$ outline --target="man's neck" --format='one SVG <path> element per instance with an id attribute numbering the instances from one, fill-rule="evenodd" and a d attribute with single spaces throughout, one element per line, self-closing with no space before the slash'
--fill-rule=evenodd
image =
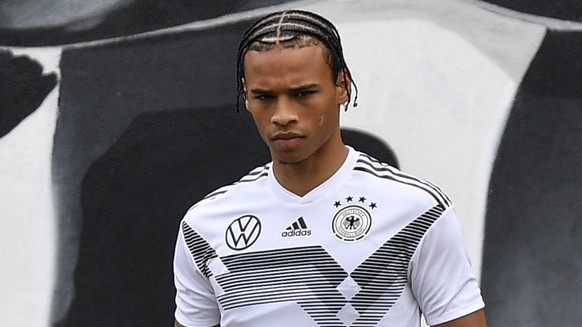
<path id="1" fill-rule="evenodd" d="M 305 195 L 329 179 L 332 175 L 336 173 L 345 161 L 348 154 L 348 150 L 342 143 L 341 147 L 329 154 L 320 156 L 315 155 L 299 163 L 289 164 L 278 162 L 274 162 L 274 173 L 279 184 L 289 191 L 301 197 Z"/>

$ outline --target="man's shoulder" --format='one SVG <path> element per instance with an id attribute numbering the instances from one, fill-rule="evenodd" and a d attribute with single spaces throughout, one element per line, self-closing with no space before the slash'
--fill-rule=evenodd
<path id="1" fill-rule="evenodd" d="M 252 170 L 235 182 L 218 188 L 209 193 L 191 207 L 189 211 L 199 208 L 204 208 L 208 206 L 223 205 L 223 201 L 231 202 L 231 205 L 236 205 L 237 199 L 241 198 L 236 194 L 247 194 L 251 192 L 260 192 L 264 187 L 263 183 L 270 173 L 271 162 L 257 167 Z"/>
<path id="2" fill-rule="evenodd" d="M 363 152 L 359 152 L 358 158 L 353 168 L 356 173 L 361 174 L 360 177 L 369 179 L 366 184 L 369 187 L 377 187 L 379 192 L 386 194 L 394 194 L 398 193 L 399 197 L 406 195 L 408 199 L 412 201 L 416 198 L 417 200 L 430 199 L 446 208 L 453 204 L 447 194 L 438 186 L 427 180 L 403 171 L 398 168 L 377 159 Z"/>
<path id="3" fill-rule="evenodd" d="M 209 193 L 203 198 L 188 209 L 183 218 L 182 223 L 205 235 L 214 235 L 220 228 L 216 229 L 215 226 L 222 226 L 228 220 L 241 214 L 241 208 L 247 208 L 256 205 L 257 201 L 264 199 L 268 188 L 264 186 L 270 171 L 270 163 L 256 168 L 252 170 L 237 181 L 231 184 L 223 186 Z"/>

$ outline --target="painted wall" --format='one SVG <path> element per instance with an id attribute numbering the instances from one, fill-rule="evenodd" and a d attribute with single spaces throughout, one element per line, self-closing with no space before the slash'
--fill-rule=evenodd
<path id="1" fill-rule="evenodd" d="M 551 8 L 535 3 L 446 0 L 438 1 L 265 1 L 169 2 L 118 0 L 70 3 L 57 1 L 45 6 L 32 0 L 0 3 L 0 253 L 0 326 L 85 326 L 171 325 L 173 306 L 171 263 L 177 224 L 188 207 L 212 189 L 233 181 L 269 157 L 246 112 L 236 113 L 235 53 L 240 35 L 255 17 L 281 8 L 302 8 L 320 12 L 336 23 L 342 35 L 347 59 L 359 90 L 359 105 L 342 115 L 346 142 L 440 185 L 454 199 L 476 275 L 480 276 L 490 326 L 576 326 L 582 315 L 576 305 L 582 302 L 581 218 L 582 156 L 582 64 L 582 24 L 578 21 L 582 7 L 575 2 L 559 1 Z"/>

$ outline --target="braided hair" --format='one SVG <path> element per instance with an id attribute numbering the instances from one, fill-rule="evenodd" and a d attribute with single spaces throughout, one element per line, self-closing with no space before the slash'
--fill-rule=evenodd
<path id="1" fill-rule="evenodd" d="M 354 87 L 356 92 L 353 106 L 357 108 L 357 87 L 352 79 L 344 57 L 339 33 L 333 24 L 328 20 L 314 13 L 300 10 L 289 10 L 270 14 L 256 21 L 245 33 L 238 48 L 237 67 L 237 96 L 236 107 L 238 112 L 240 98 L 244 91 L 242 82 L 244 78 L 244 56 L 248 50 L 259 51 L 268 51 L 278 46 L 286 48 L 301 47 L 323 44 L 327 54 L 327 61 L 331 68 L 334 81 L 337 81 L 339 74 L 343 74 L 348 97 L 345 107 L 346 112 L 351 101 L 351 88 L 347 84 L 349 79 Z"/>

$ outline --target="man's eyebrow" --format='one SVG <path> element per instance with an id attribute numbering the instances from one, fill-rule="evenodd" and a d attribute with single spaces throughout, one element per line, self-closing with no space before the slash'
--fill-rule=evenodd
<path id="1" fill-rule="evenodd" d="M 310 84 L 308 84 L 292 88 L 291 89 L 292 92 L 298 92 L 310 90 L 314 89 L 318 87 L 318 85 L 314 83 Z"/>
<path id="2" fill-rule="evenodd" d="M 253 88 L 255 89 L 251 89 L 250 92 L 254 94 L 261 94 L 270 93 L 270 91 L 265 89 L 257 88 Z"/>
<path id="3" fill-rule="evenodd" d="M 295 87 L 294 87 L 289 90 L 292 92 L 298 92 L 310 90 L 318 88 L 318 84 L 312 83 L 310 84 L 303 85 Z M 249 91 L 253 94 L 267 94 L 272 92 L 271 90 L 259 88 L 254 88 Z"/>

